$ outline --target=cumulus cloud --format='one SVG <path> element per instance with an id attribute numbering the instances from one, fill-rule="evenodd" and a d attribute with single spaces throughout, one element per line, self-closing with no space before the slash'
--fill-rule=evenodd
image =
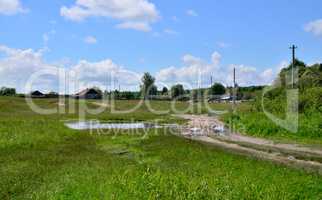
<path id="1" fill-rule="evenodd" d="M 31 49 L 13 49 L 6 46 L 0 46 L 0 54 L 3 54 L 0 60 L 0 85 L 5 86 L 16 87 L 19 91 L 23 91 L 23 89 L 27 82 L 29 78 L 34 73 L 41 70 L 49 70 L 58 69 L 53 66 L 44 62 L 42 58 L 43 50 L 35 51 Z M 49 79 L 38 79 L 36 84 L 45 86 L 50 82 Z"/>
<path id="2" fill-rule="evenodd" d="M 106 59 L 98 62 L 91 62 L 84 60 L 79 61 L 75 66 L 71 66 L 71 71 L 76 74 L 76 80 L 79 88 L 83 88 L 95 86 L 99 86 L 105 89 L 113 89 L 118 88 L 119 85 L 126 89 L 138 89 L 140 82 L 141 74 L 136 73 L 116 64 L 110 59 Z"/>
<path id="3" fill-rule="evenodd" d="M 97 39 L 93 36 L 88 36 L 84 38 L 84 42 L 88 44 L 96 44 L 97 43 Z"/>
<path id="4" fill-rule="evenodd" d="M 284 60 L 280 62 L 277 68 L 278 72 L 279 72 L 284 68 L 288 68 L 286 67 L 290 64 L 289 61 L 285 60 Z"/>
<path id="5" fill-rule="evenodd" d="M 155 5 L 147 0 L 77 0 L 74 5 L 69 7 L 63 6 L 60 11 L 62 16 L 73 21 L 81 21 L 89 17 L 106 17 L 115 19 L 120 21 L 120 24 L 116 26 L 119 28 L 126 28 L 138 30 L 143 31 L 150 31 L 150 24 L 157 21 L 160 18 L 159 13 Z"/>
<path id="6" fill-rule="evenodd" d="M 186 11 L 186 14 L 193 17 L 197 17 L 198 15 L 198 13 L 194 10 L 190 9 Z"/>
<path id="7" fill-rule="evenodd" d="M 25 92 L 25 87 L 30 77 L 42 71 L 47 71 L 54 72 L 54 75 L 48 75 L 37 77 L 32 88 L 46 92 L 52 90 L 62 93 L 66 92 L 73 93 L 82 89 L 95 86 L 110 90 L 117 89 L 120 85 L 123 90 L 138 90 L 142 73 L 137 73 L 117 64 L 110 59 L 106 59 L 95 62 L 91 62 L 87 60 L 79 60 L 76 64 L 69 61 L 63 64 L 59 62 L 53 63 L 49 63 L 44 60 L 43 56 L 46 51 L 43 49 L 38 50 L 28 49 L 15 49 L 0 44 L 0 86 L 15 87 L 20 92 Z M 237 81 L 240 86 L 268 84 L 272 82 L 279 71 L 279 67 L 286 64 L 283 62 L 275 68 L 269 68 L 261 71 L 254 67 L 243 65 L 234 65 L 222 66 L 221 62 L 222 56 L 218 52 L 214 52 L 210 57 L 208 62 L 201 58 L 190 54 L 183 55 L 182 60 L 183 65 L 180 67 L 172 66 L 163 68 L 156 73 L 156 79 L 159 85 L 165 84 L 169 86 L 176 83 L 181 83 L 185 84 L 185 88 L 196 88 L 199 84 L 203 87 L 209 86 L 210 82 L 210 76 L 213 76 L 213 81 L 220 82 L 231 87 L 233 80 L 233 68 L 236 68 Z M 62 79 L 67 81 L 68 89 L 64 89 L 64 83 L 57 75 L 60 71 L 69 76 Z M 63 70 L 68 69 L 68 71 Z"/>
<path id="8" fill-rule="evenodd" d="M 121 29 L 131 29 L 140 31 L 147 32 L 151 31 L 151 28 L 149 24 L 145 22 L 126 22 L 122 23 L 118 24 L 117 23 L 116 28 Z"/>
<path id="9" fill-rule="evenodd" d="M 193 56 L 194 55 L 188 54 L 184 55 L 182 59 L 184 66 L 178 68 L 173 66 L 162 69 L 156 74 L 156 78 L 158 82 L 161 82 L 167 84 L 172 84 L 181 82 L 191 86 L 192 87 L 196 87 L 197 84 L 199 84 L 199 75 L 203 81 L 201 84 L 206 84 L 204 78 L 208 76 L 213 72 L 214 72 L 219 68 L 219 64 L 221 59 L 221 55 L 217 52 L 214 52 L 211 57 L 211 63 L 204 62 L 201 58 Z M 220 78 L 220 76 L 217 77 Z"/>
<path id="10" fill-rule="evenodd" d="M 27 12 L 27 9 L 23 8 L 21 2 L 18 0 L 0 0 L 0 14 L 9 15 L 13 15 L 19 13 L 23 13 Z"/>
<path id="11" fill-rule="evenodd" d="M 192 88 L 196 87 L 199 83 L 203 87 L 209 86 L 210 82 L 210 77 L 212 76 L 214 81 L 223 83 L 228 86 L 233 84 L 233 69 L 236 68 L 237 80 L 238 84 L 242 86 L 253 85 L 257 85 L 270 84 L 274 79 L 278 71 L 270 68 L 263 71 L 259 71 L 254 67 L 247 66 L 243 65 L 230 65 L 226 67 L 221 66 L 221 62 L 222 56 L 218 52 L 214 52 L 211 56 L 210 62 L 207 62 L 200 58 L 189 54 L 183 56 L 183 67 L 178 67 L 172 66 L 161 69 L 156 75 L 157 81 L 167 85 L 171 85 L 177 83 L 184 83 Z"/>
<path id="12" fill-rule="evenodd" d="M 271 68 L 266 69 L 263 71 L 259 71 L 257 68 L 249 66 L 241 65 L 230 65 L 227 74 L 226 84 L 228 84 L 232 85 L 233 79 L 233 70 L 235 67 L 236 73 L 236 81 L 240 86 L 261 85 L 267 85 L 272 83 L 276 77 L 276 71 Z"/>
<path id="13" fill-rule="evenodd" d="M 306 30 L 304 31 L 310 32 L 317 36 L 322 36 L 322 19 L 318 19 L 318 20 L 313 21 L 306 24 L 304 28 Z"/>
<path id="14" fill-rule="evenodd" d="M 69 66 L 64 66 L 57 63 L 55 64 L 47 63 L 43 58 L 44 49 L 36 51 L 32 49 L 15 49 L 0 45 L 0 86 L 15 87 L 20 92 L 31 92 L 29 91 L 25 91 L 25 87 L 28 81 L 31 77 L 40 72 L 49 72 L 53 73 L 52 75 L 48 74 L 37 77 L 33 85 L 33 90 L 40 90 L 46 92 L 53 90 L 63 93 L 66 91 L 64 81 L 67 80 L 68 89 L 69 93 L 73 93 L 87 87 L 98 86 L 104 89 L 113 89 L 118 88 L 119 83 L 125 89 L 138 89 L 140 80 L 141 74 L 136 73 L 114 63 L 112 60 L 108 59 L 97 62 L 91 62 L 84 60 L 79 61 L 77 64 L 69 64 Z M 62 72 L 68 74 L 67 78 L 63 77 L 58 78 L 57 74 Z M 69 71 L 64 71 L 67 67 Z"/>

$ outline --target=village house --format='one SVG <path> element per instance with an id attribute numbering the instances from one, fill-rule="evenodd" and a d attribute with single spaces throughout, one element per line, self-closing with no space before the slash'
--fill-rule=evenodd
<path id="1" fill-rule="evenodd" d="M 93 88 L 88 88 L 80 92 L 75 94 L 73 97 L 77 99 L 102 99 L 102 92 L 100 90 Z"/>
<path id="2" fill-rule="evenodd" d="M 33 98 L 43 98 L 46 96 L 44 94 L 37 90 L 32 92 L 31 91 L 30 96 Z"/>

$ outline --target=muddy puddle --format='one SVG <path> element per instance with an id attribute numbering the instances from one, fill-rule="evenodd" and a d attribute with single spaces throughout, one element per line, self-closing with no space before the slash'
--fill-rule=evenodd
<path id="1" fill-rule="evenodd" d="M 103 123 L 95 121 L 87 121 L 85 122 L 71 122 L 65 123 L 66 126 L 71 129 L 78 130 L 83 130 L 102 129 L 122 129 L 126 130 L 135 129 L 142 129 L 157 128 L 161 128 L 163 127 L 158 125 L 147 123 Z"/>

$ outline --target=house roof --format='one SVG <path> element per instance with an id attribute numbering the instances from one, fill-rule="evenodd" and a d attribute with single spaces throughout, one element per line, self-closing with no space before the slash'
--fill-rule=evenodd
<path id="1" fill-rule="evenodd" d="M 37 90 L 35 91 L 34 91 L 30 94 L 36 96 L 40 96 L 44 95 L 44 94 Z"/>
<path id="2" fill-rule="evenodd" d="M 223 95 L 221 98 L 221 100 L 230 100 L 232 97 L 229 95 Z"/>
<path id="3" fill-rule="evenodd" d="M 79 92 L 74 95 L 77 96 L 81 96 L 85 95 L 89 93 L 94 93 L 99 94 L 99 93 L 96 89 L 92 88 L 88 89 L 90 88 L 86 88 L 86 89 Z"/>

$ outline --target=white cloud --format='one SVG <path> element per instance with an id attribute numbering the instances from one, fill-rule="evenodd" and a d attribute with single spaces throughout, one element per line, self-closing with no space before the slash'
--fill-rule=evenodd
<path id="1" fill-rule="evenodd" d="M 194 10 L 190 9 L 186 11 L 186 14 L 190 16 L 197 17 L 198 15 L 198 13 Z"/>
<path id="2" fill-rule="evenodd" d="M 4 54 L 3 55 L 0 60 L 0 85 L 5 86 L 16 87 L 19 91 L 23 91 L 24 86 L 25 86 L 27 81 L 32 74 L 38 71 L 43 70 L 48 70 L 57 69 L 56 67 L 46 63 L 42 60 L 43 49 L 36 51 L 29 49 L 13 49 L 6 46 L 0 45 L 0 54 Z M 35 83 L 40 86 L 44 87 L 48 86 L 48 80 L 40 79 Z"/>
<path id="3" fill-rule="evenodd" d="M 314 21 L 307 23 L 309 24 L 306 24 L 304 28 L 306 30 L 304 31 L 310 32 L 317 36 L 322 36 L 322 19 L 319 19 Z"/>
<path id="4" fill-rule="evenodd" d="M 51 37 L 55 35 L 56 34 L 56 30 L 52 29 L 52 30 L 43 34 L 42 37 L 45 48 L 47 48 L 48 43 Z"/>
<path id="5" fill-rule="evenodd" d="M 284 60 L 280 62 L 277 68 L 278 72 L 280 72 L 283 68 L 287 68 L 288 64 L 289 66 L 289 61 Z"/>
<path id="6" fill-rule="evenodd" d="M 0 0 L 0 14 L 9 15 L 13 15 L 19 13 L 23 13 L 27 12 L 27 9 L 24 9 L 22 6 L 21 2 L 18 0 Z"/>
<path id="7" fill-rule="evenodd" d="M 43 36 L 43 40 L 45 44 L 49 41 L 49 37 L 47 33 L 44 33 Z"/>
<path id="8" fill-rule="evenodd" d="M 271 69 L 267 69 L 261 73 L 260 73 L 259 77 L 262 81 L 263 83 L 267 84 L 271 84 L 274 80 L 276 76 L 276 75 L 273 70 L 274 69 L 269 68 Z"/>
<path id="9" fill-rule="evenodd" d="M 221 56 L 218 52 L 214 52 L 212 56 L 211 63 L 205 63 L 201 58 L 188 54 L 184 55 L 182 59 L 185 66 L 177 68 L 173 66 L 162 69 L 156 74 L 156 78 L 158 82 L 161 82 L 169 85 L 180 82 L 180 83 L 184 83 L 191 88 L 196 87 L 198 83 L 199 75 L 201 76 L 202 80 L 202 84 L 206 84 L 207 81 L 205 79 L 208 75 L 210 79 L 211 73 L 216 72 L 219 67 L 220 59 L 221 61 Z M 220 75 L 217 77 L 221 79 Z"/>
<path id="10" fill-rule="evenodd" d="M 112 85 L 116 84 L 118 89 L 118 84 L 121 84 L 123 88 L 138 88 L 140 81 L 141 76 L 140 75 L 114 63 L 111 59 L 107 59 L 97 62 L 91 62 L 84 60 L 79 61 L 79 63 L 71 67 L 71 70 L 78 74 L 77 79 L 80 88 L 95 86 L 100 86 L 105 89 L 107 85 Z M 114 87 L 116 86 L 111 86 Z"/>
<path id="11" fill-rule="evenodd" d="M 227 73 L 228 77 L 226 81 L 232 85 L 233 79 L 233 71 L 234 67 L 236 70 L 236 80 L 237 84 L 241 86 L 260 85 L 265 85 L 270 84 L 273 82 L 276 77 L 276 73 L 274 72 L 272 68 L 265 69 L 264 71 L 259 71 L 254 67 L 247 66 L 243 65 L 230 65 L 228 70 Z"/>
<path id="12" fill-rule="evenodd" d="M 151 31 L 151 27 L 150 27 L 149 23 L 143 22 L 126 22 L 116 25 L 116 28 L 121 29 L 131 29 L 140 31 L 147 32 Z"/>
<path id="13" fill-rule="evenodd" d="M 59 63 L 53 64 L 47 63 L 43 58 L 44 49 L 36 51 L 32 49 L 15 49 L 0 45 L 0 86 L 15 87 L 20 92 L 25 92 L 25 87 L 27 82 L 32 75 L 43 70 L 49 70 L 57 72 L 65 68 L 69 69 L 70 78 L 68 80 L 70 88 L 69 92 L 73 93 L 87 87 L 95 86 L 99 86 L 103 89 L 107 89 L 107 85 L 109 85 L 108 89 L 117 88 L 119 83 L 123 89 L 138 89 L 141 76 L 141 74 L 136 73 L 116 64 L 112 60 L 107 59 L 97 62 L 91 62 L 84 60 L 79 61 L 78 63 L 73 65 L 69 62 L 65 63 L 69 66 L 64 66 L 64 64 Z M 33 89 L 47 92 L 52 90 L 59 91 L 59 78 L 56 76 L 43 76 L 36 79 Z M 72 74 L 76 74 L 78 76 L 72 76 Z M 66 92 L 63 89 L 61 93 Z M 112 84 L 117 84 L 117 87 Z"/>
<path id="14" fill-rule="evenodd" d="M 84 38 L 84 42 L 88 44 L 96 44 L 97 43 L 97 39 L 93 36 L 88 36 Z"/>
<path id="15" fill-rule="evenodd" d="M 163 32 L 170 35 L 177 35 L 180 34 L 176 31 L 171 29 L 164 29 L 164 31 Z"/>
<path id="16" fill-rule="evenodd" d="M 256 85 L 271 84 L 275 77 L 278 72 L 270 68 L 263 71 L 258 71 L 256 68 L 243 65 L 229 65 L 228 67 L 224 67 L 220 64 L 222 57 L 218 52 L 214 52 L 211 56 L 210 62 L 206 62 L 202 59 L 189 54 L 183 56 L 182 60 L 184 65 L 182 67 L 178 67 L 172 66 L 161 69 L 156 75 L 157 81 L 168 85 L 171 85 L 175 83 L 185 83 L 185 85 L 193 88 L 197 87 L 200 81 L 201 86 L 204 87 L 209 86 L 210 82 L 210 77 L 212 76 L 214 81 L 223 83 L 228 86 L 233 84 L 233 69 L 236 68 L 237 80 L 238 84 L 242 86 L 252 85 Z"/>
<path id="17" fill-rule="evenodd" d="M 159 13 L 155 5 L 147 0 L 77 0 L 74 5 L 70 7 L 62 6 L 60 12 L 62 16 L 73 21 L 81 21 L 89 17 L 107 17 L 115 19 L 122 22 L 116 27 L 121 28 L 131 28 L 136 30 L 145 31 L 149 31 L 150 24 L 157 21 L 160 18 Z"/>
<path id="18" fill-rule="evenodd" d="M 43 70 L 57 70 L 68 69 L 72 71 L 69 75 L 75 74 L 78 76 L 71 76 L 68 80 L 70 87 L 69 94 L 87 87 L 98 86 L 104 89 L 115 89 L 120 84 L 123 89 L 134 90 L 138 90 L 142 74 L 131 71 L 126 68 L 115 63 L 110 59 L 106 59 L 96 62 L 91 62 L 83 59 L 76 64 L 74 64 L 68 60 L 63 62 L 49 63 L 43 59 L 44 49 L 37 50 L 29 49 L 14 49 L 6 46 L 0 45 L 0 86 L 8 86 L 17 88 L 18 91 L 23 92 L 27 81 L 33 74 Z M 180 67 L 172 66 L 161 69 L 156 75 L 156 79 L 159 83 L 163 83 L 170 86 L 175 83 L 185 83 L 185 87 L 194 88 L 198 86 L 199 76 L 201 79 L 201 85 L 204 87 L 210 85 L 210 76 L 213 76 L 214 81 L 223 83 L 226 85 L 232 85 L 232 76 L 233 68 L 236 68 L 237 80 L 238 84 L 242 86 L 249 85 L 259 85 L 271 83 L 279 72 L 279 65 L 274 68 L 269 68 L 261 71 L 253 67 L 242 65 L 236 65 L 222 66 L 221 61 L 222 57 L 218 52 L 214 52 L 211 56 L 208 62 L 200 58 L 190 54 L 186 54 L 182 58 L 183 65 Z M 36 80 L 35 89 L 44 91 L 48 91 L 52 90 L 59 91 L 59 84 L 57 76 L 43 76 Z"/>

